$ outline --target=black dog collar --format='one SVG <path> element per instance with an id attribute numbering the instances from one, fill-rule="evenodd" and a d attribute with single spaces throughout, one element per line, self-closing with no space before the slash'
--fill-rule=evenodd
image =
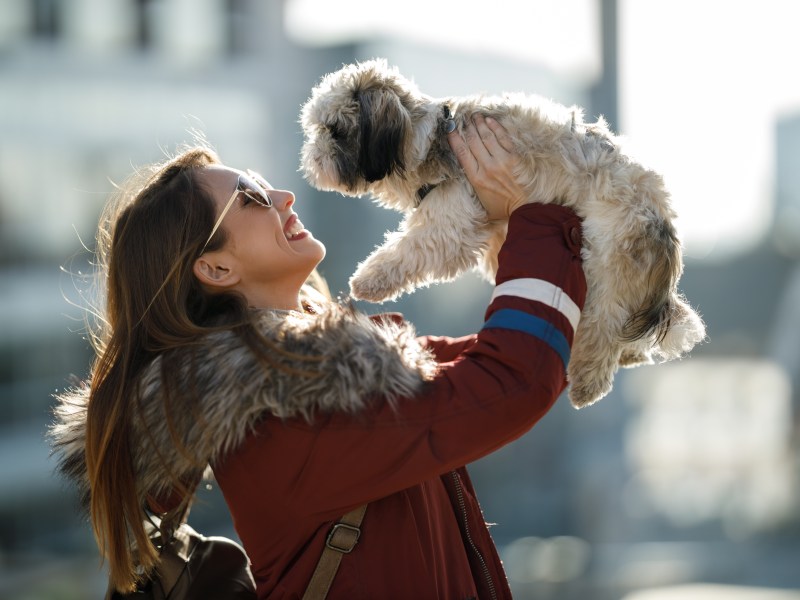
<path id="1" fill-rule="evenodd" d="M 445 103 L 442 106 L 442 121 L 440 126 L 445 134 L 449 134 L 456 129 L 456 123 L 454 117 L 451 112 L 449 104 Z M 417 205 L 419 205 L 431 191 L 437 187 L 438 183 L 425 183 L 417 191 Z"/>

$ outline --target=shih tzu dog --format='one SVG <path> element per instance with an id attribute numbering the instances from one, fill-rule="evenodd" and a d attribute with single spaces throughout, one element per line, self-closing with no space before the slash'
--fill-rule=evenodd
<path id="1" fill-rule="evenodd" d="M 508 224 L 490 222 L 450 149 L 446 137 L 453 126 L 461 129 L 476 112 L 496 119 L 507 129 L 523 162 L 518 176 L 532 202 L 551 202 L 571 207 L 583 220 L 583 266 L 588 286 L 587 299 L 576 332 L 568 373 L 570 399 L 575 407 L 587 406 L 609 393 L 617 368 L 680 357 L 706 336 L 703 322 L 676 290 L 683 268 L 681 246 L 672 223 L 676 215 L 661 176 L 627 156 L 603 120 L 585 124 L 580 108 L 568 108 L 535 96 L 509 93 L 501 97 L 468 96 L 437 99 L 426 95 L 382 59 L 347 66 L 323 77 L 302 109 L 301 121 L 305 136 L 300 167 L 308 181 L 317 188 L 354 196 L 369 193 L 381 205 L 405 213 L 398 231 L 387 233 L 385 243 L 360 264 L 350 281 L 352 297 L 375 302 L 387 300 L 431 282 L 450 280 L 468 268 L 477 267 L 491 281 Z"/>

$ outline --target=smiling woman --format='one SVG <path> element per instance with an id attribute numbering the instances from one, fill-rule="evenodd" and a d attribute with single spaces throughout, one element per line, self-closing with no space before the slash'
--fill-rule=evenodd
<path id="1" fill-rule="evenodd" d="M 251 307 L 264 308 L 301 309 L 298 292 L 313 270 L 325 256 L 325 246 L 306 230 L 293 209 L 295 197 L 292 192 L 274 189 L 264 178 L 251 172 L 245 173 L 224 166 L 210 166 L 198 174 L 198 181 L 209 190 L 214 200 L 218 217 L 206 244 L 193 266 L 194 274 L 208 292 L 231 291 L 240 293 Z M 219 249 L 206 251 L 206 247 L 220 227 L 223 231 L 225 242 Z"/>
<path id="2" fill-rule="evenodd" d="M 77 478 L 84 490 L 100 552 L 109 562 L 111 585 L 120 590 L 130 589 L 136 572 L 151 572 L 159 558 L 144 529 L 145 509 L 161 506 L 159 497 L 166 489 L 177 498 L 161 515 L 168 531 L 185 518 L 199 475 L 197 457 L 185 455 L 193 440 L 175 433 L 176 427 L 186 433 L 190 423 L 176 424 L 180 416 L 198 415 L 191 403 L 185 412 L 172 411 L 168 405 L 177 397 L 189 395 L 165 373 L 180 373 L 188 355 L 193 363 L 199 338 L 235 330 L 244 347 L 261 357 L 264 366 L 280 368 L 276 358 L 282 349 L 264 352 L 270 341 L 254 326 L 253 311 L 257 308 L 307 310 L 325 298 L 305 284 L 326 252 L 324 246 L 303 229 L 292 208 L 296 199 L 291 192 L 273 189 L 262 177 L 223 166 L 212 149 L 196 146 L 164 163 L 137 172 L 108 204 L 98 226 L 98 264 L 106 279 L 106 306 L 96 310 L 100 327 L 92 336 L 97 355 L 89 385 L 65 394 L 60 409 L 63 422 L 53 430 L 57 446 L 69 446 L 61 469 Z M 146 405 L 141 388 L 144 374 L 155 369 L 164 376 L 164 388 L 159 394 L 166 432 L 150 427 L 146 416 L 155 404 Z M 185 464 L 175 463 L 158 445 L 184 451 Z M 147 477 L 134 467 L 152 460 L 158 465 Z M 150 443 L 142 453 L 140 438 L 146 430 Z M 139 549 L 134 560 L 131 538 Z M 209 461 L 198 452 L 202 465 Z"/>
<path id="3" fill-rule="evenodd" d="M 205 468 L 211 466 L 252 566 L 253 594 L 261 598 L 298 597 L 307 589 L 327 589 L 313 598 L 510 598 L 510 590 L 464 465 L 521 436 L 547 412 L 565 386 L 565 369 L 574 330 L 559 301 L 530 299 L 523 288 L 537 281 L 583 307 L 587 289 L 581 266 L 581 222 L 570 209 L 554 205 L 522 204 L 523 189 L 511 174 L 518 159 L 500 125 L 481 121 L 448 139 L 489 216 L 508 219 L 508 237 L 500 253 L 497 281 L 513 283 L 491 300 L 481 332 L 459 339 L 420 337 L 398 315 L 369 317 L 330 299 L 310 284 L 326 249 L 298 220 L 293 192 L 276 189 L 260 175 L 224 166 L 208 148 L 194 148 L 141 173 L 108 208 L 98 229 L 98 252 L 107 290 L 90 381 L 60 396 L 52 435 L 62 470 L 76 481 L 84 493 L 101 555 L 108 561 L 112 591 L 146 589 L 162 558 L 142 523 L 153 513 L 160 518 L 162 539 L 171 539 L 184 521 Z"/>

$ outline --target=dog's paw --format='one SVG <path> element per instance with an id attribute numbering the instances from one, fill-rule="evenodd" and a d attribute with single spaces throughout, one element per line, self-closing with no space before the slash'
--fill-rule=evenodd
<path id="1" fill-rule="evenodd" d="M 610 381 L 595 379 L 580 379 L 571 383 L 568 395 L 573 406 L 578 409 L 590 406 L 605 396 L 611 391 L 612 385 Z"/>
<path id="2" fill-rule="evenodd" d="M 653 364 L 653 360 L 649 354 L 632 350 L 623 350 L 620 356 L 619 363 L 619 367 L 630 368 L 646 364 Z"/>
<path id="3" fill-rule="evenodd" d="M 364 269 L 356 272 L 349 281 L 350 293 L 354 299 L 378 303 L 395 299 L 403 292 L 402 288 L 397 286 L 397 282 L 392 280 L 386 273 L 372 269 Z"/>
<path id="4" fill-rule="evenodd" d="M 567 376 L 570 387 L 568 395 L 574 407 L 580 409 L 595 403 L 611 391 L 619 357 L 619 353 L 608 353 L 601 356 L 594 355 L 587 359 L 582 354 L 583 346 L 579 343 L 573 349 L 573 355 L 567 370 Z"/>

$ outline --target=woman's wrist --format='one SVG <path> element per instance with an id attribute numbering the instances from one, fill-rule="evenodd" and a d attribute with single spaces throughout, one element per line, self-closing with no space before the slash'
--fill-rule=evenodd
<path id="1" fill-rule="evenodd" d="M 571 208 L 553 204 L 530 203 L 516 209 L 510 218 L 507 237 L 499 253 L 496 280 L 497 285 L 511 279 L 541 277 L 558 284 L 560 279 L 565 276 L 569 279 L 575 277 L 580 281 L 561 285 L 581 307 L 585 298 L 585 283 L 581 266 L 582 234 L 581 220 Z"/>

